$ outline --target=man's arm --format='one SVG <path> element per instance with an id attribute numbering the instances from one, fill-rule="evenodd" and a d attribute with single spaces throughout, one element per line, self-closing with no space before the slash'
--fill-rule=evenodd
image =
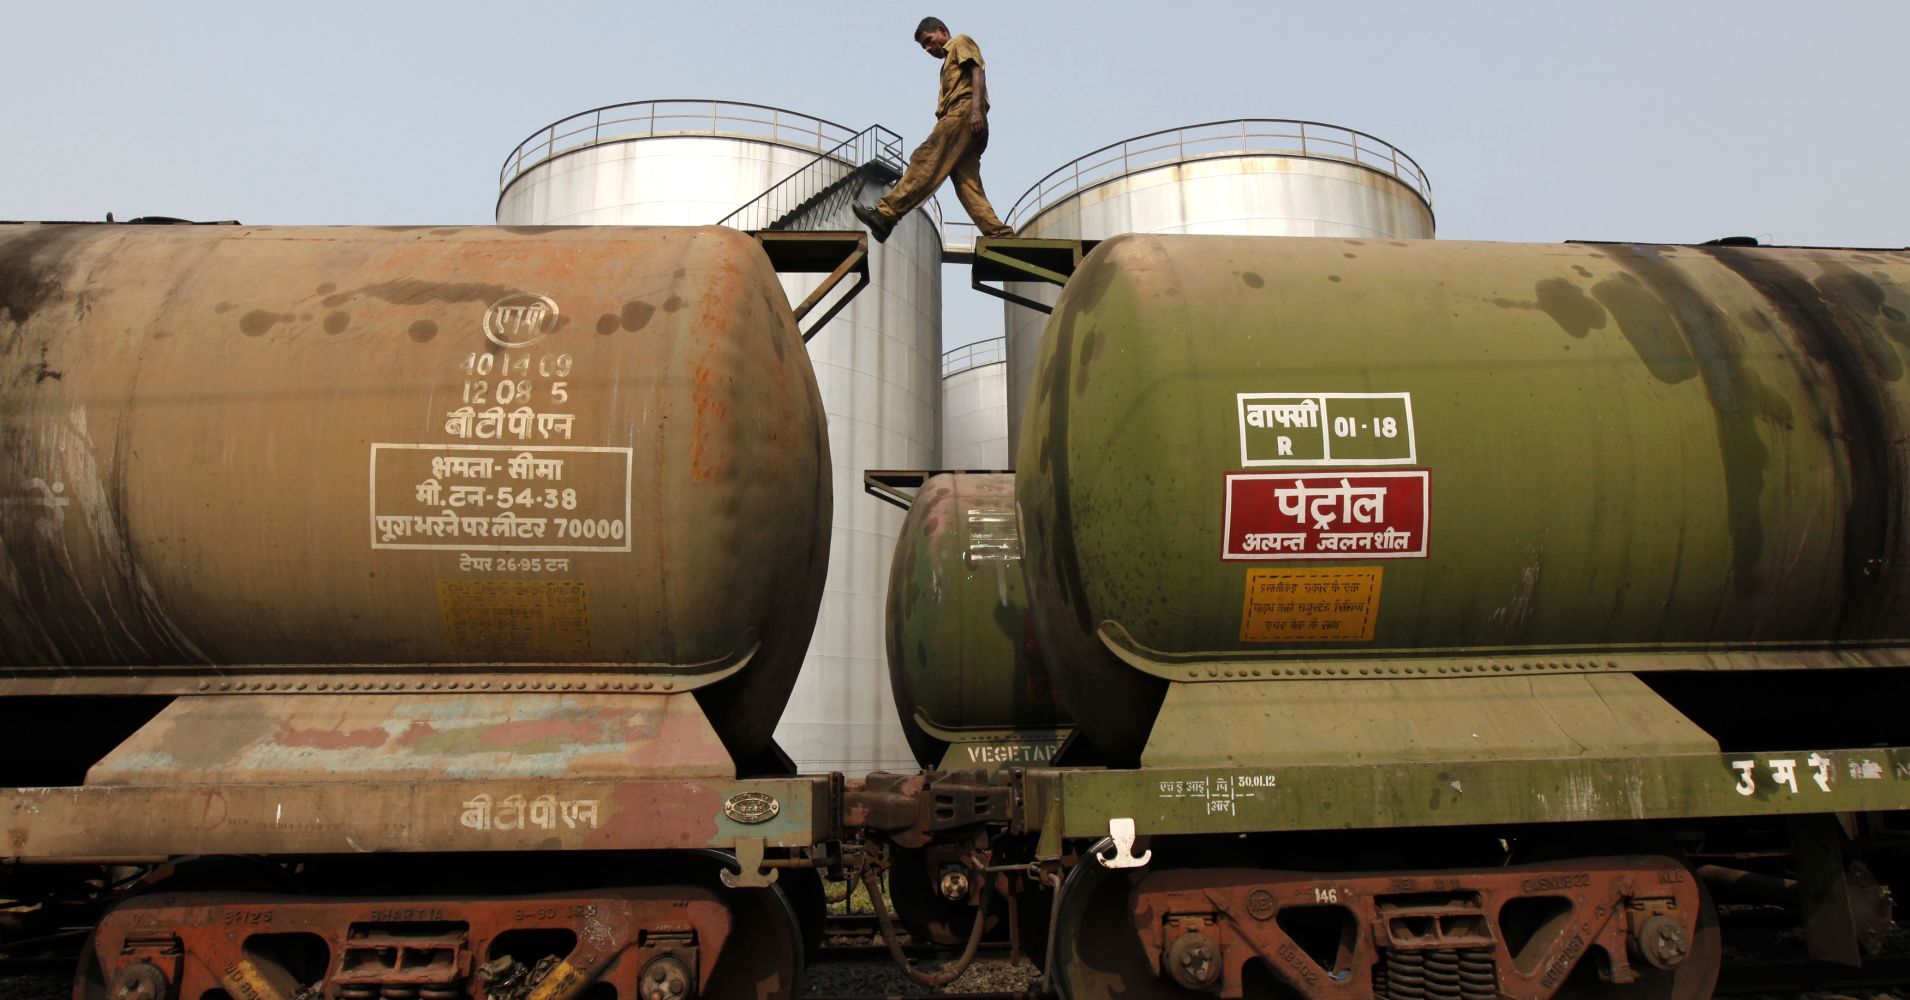
<path id="1" fill-rule="evenodd" d="M 972 92 L 967 120 L 970 132 L 978 134 L 986 129 L 985 109 L 988 104 L 985 74 L 985 68 L 977 64 L 970 64 L 967 68 L 969 73 Z"/>

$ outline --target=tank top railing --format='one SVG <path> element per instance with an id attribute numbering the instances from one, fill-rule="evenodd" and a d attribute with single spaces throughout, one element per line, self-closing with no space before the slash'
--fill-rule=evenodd
<path id="1" fill-rule="evenodd" d="M 680 134 L 721 134 L 748 137 L 824 152 L 854 138 L 855 131 L 842 125 L 784 109 L 741 102 L 669 99 L 625 103 L 602 107 L 567 117 L 534 132 L 516 147 L 500 167 L 500 191 L 524 171 L 563 154 L 607 142 Z"/>
<path id="2" fill-rule="evenodd" d="M 980 234 L 979 227 L 972 222 L 948 220 L 941 224 L 945 253 L 958 254 L 973 254 Z"/>
<path id="3" fill-rule="evenodd" d="M 949 350 L 942 357 L 942 378 L 947 378 L 973 368 L 1006 361 L 1005 337 L 996 337 Z"/>
<path id="4" fill-rule="evenodd" d="M 1323 123 L 1293 120 L 1241 119 L 1199 124 L 1142 135 L 1095 150 L 1046 175 L 1019 198 L 1003 220 L 1017 229 L 1042 211 L 1082 191 L 1145 169 L 1206 157 L 1232 155 L 1283 155 L 1354 163 L 1395 177 L 1431 207 L 1431 183 L 1420 166 L 1396 147 L 1365 133 Z"/>
<path id="5" fill-rule="evenodd" d="M 878 164 L 894 175 L 899 175 L 903 165 L 901 137 L 877 124 L 821 152 L 818 156 L 715 224 L 747 230 L 784 228 L 834 191 L 858 170 L 869 164 Z"/>

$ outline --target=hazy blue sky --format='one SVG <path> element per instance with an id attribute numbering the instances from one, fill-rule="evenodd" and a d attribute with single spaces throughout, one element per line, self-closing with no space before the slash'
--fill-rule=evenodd
<path id="1" fill-rule="evenodd" d="M 881 122 L 915 143 L 931 123 L 936 67 L 908 39 L 916 18 L 933 12 L 983 45 L 995 108 L 984 176 L 1001 210 L 1044 173 L 1096 147 L 1154 129 L 1234 117 L 1304 118 L 1346 125 L 1384 138 L 1412 155 L 1431 175 L 1440 238 L 1545 241 L 1579 238 L 1685 242 L 1743 233 L 1782 243 L 1887 246 L 1910 244 L 1910 114 L 1903 55 L 1910 19 L 1907 0 L 1408 3 L 1153 2 L 787 3 L 421 3 L 34 3 L 6 0 L 7 54 L 0 61 L 0 107 L 10 139 L 0 162 L 0 219 L 46 219 L 159 214 L 260 223 L 490 223 L 499 164 L 519 140 L 550 121 L 600 105 L 650 98 L 718 98 L 781 105 L 858 128 Z M 999 310 L 951 276 L 949 345 L 999 334 Z"/>

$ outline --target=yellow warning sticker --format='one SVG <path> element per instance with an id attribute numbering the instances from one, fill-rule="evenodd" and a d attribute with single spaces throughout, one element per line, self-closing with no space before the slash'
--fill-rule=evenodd
<path id="1" fill-rule="evenodd" d="M 1244 642 L 1365 641 L 1373 640 L 1381 588 L 1382 567 L 1250 569 L 1247 573 L 1240 639 Z"/>
<path id="2" fill-rule="evenodd" d="M 475 657 L 555 657 L 586 652 L 591 647 L 586 588 L 582 581 L 490 580 L 477 581 L 439 580 L 438 597 L 445 640 L 452 654 Z"/>

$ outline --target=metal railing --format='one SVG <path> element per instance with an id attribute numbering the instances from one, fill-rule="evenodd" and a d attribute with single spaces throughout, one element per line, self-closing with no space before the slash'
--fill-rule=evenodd
<path id="1" fill-rule="evenodd" d="M 1006 361 L 1005 337 L 997 337 L 948 350 L 942 357 L 942 377 L 946 378 L 973 368 Z"/>
<path id="2" fill-rule="evenodd" d="M 1431 183 L 1415 160 L 1391 145 L 1363 132 L 1318 122 L 1268 119 L 1241 119 L 1200 124 L 1145 134 L 1095 150 L 1046 175 L 1019 198 L 1003 220 L 1017 229 L 1047 208 L 1096 185 L 1112 181 L 1141 170 L 1204 157 L 1231 155 L 1286 155 L 1354 163 L 1393 176 L 1417 194 L 1431 208 Z"/>
<path id="3" fill-rule="evenodd" d="M 975 252 L 976 242 L 980 235 L 978 226 L 972 222 L 949 221 L 941 222 L 941 231 L 943 235 L 944 253 L 971 254 Z"/>
<path id="4" fill-rule="evenodd" d="M 715 100 L 667 99 L 624 103 L 597 108 L 564 118 L 532 133 L 507 156 L 499 171 L 500 192 L 524 171 L 566 153 L 612 141 L 677 134 L 719 134 L 747 137 L 824 152 L 856 136 L 855 130 L 833 122 L 766 105 Z"/>
<path id="5" fill-rule="evenodd" d="M 866 163 L 878 162 L 899 174 L 903 166 L 901 137 L 877 124 L 820 153 L 818 157 L 775 184 L 751 201 L 736 209 L 715 224 L 747 230 L 784 228 L 794 216 L 824 197 Z"/>

